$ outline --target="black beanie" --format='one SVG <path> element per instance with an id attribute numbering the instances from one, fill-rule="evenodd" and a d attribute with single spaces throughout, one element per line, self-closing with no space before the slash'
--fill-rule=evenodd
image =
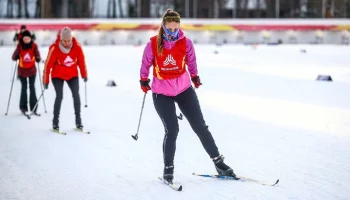
<path id="1" fill-rule="evenodd" d="M 22 37 L 28 36 L 31 37 L 31 33 L 30 32 L 26 30 L 27 31 L 25 31 L 21 33 Z"/>

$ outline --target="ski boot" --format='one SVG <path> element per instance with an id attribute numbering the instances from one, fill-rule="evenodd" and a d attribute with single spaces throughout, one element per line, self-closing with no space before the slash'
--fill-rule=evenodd
<path id="1" fill-rule="evenodd" d="M 83 130 L 83 125 L 82 124 L 81 117 L 80 116 L 76 116 L 76 122 L 75 120 L 76 124 L 76 128 L 80 130 Z"/>
<path id="2" fill-rule="evenodd" d="M 27 109 L 20 109 L 22 114 L 28 118 L 29 119 L 31 119 L 30 114 L 29 114 Z"/>
<path id="3" fill-rule="evenodd" d="M 59 127 L 58 123 L 59 125 L 59 120 L 55 118 L 53 120 L 53 127 L 52 125 L 53 130 L 59 132 Z"/>
<path id="4" fill-rule="evenodd" d="M 28 110 L 26 109 L 20 109 L 21 113 L 25 115 L 29 114 L 28 113 Z"/>
<path id="5" fill-rule="evenodd" d="M 83 125 L 81 124 L 77 124 L 76 127 L 77 129 L 82 130 L 83 130 Z"/>
<path id="6" fill-rule="evenodd" d="M 57 125 L 53 125 L 53 130 L 59 132 L 59 126 Z"/>
<path id="7" fill-rule="evenodd" d="M 36 116 L 41 116 L 41 114 L 36 111 L 33 111 L 32 114 Z"/>
<path id="8" fill-rule="evenodd" d="M 164 167 L 163 178 L 165 180 L 170 183 L 172 183 L 174 176 L 173 177 L 174 171 L 174 165 L 168 165 Z"/>
<path id="9" fill-rule="evenodd" d="M 233 177 L 233 178 L 238 180 L 238 179 L 234 173 L 232 168 L 231 168 L 227 165 L 224 163 L 224 158 L 221 154 L 221 156 L 219 156 L 213 159 L 213 161 L 215 165 L 215 167 L 219 175 L 224 176 L 228 176 Z"/>

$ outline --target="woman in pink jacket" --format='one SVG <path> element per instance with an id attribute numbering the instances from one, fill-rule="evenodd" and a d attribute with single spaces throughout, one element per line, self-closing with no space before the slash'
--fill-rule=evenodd
<path id="1" fill-rule="evenodd" d="M 191 80 L 197 89 L 201 84 L 197 71 L 196 56 L 192 41 L 184 36 L 184 34 L 180 28 L 180 15 L 169 8 L 163 15 L 161 26 L 158 35 L 151 38 L 146 46 L 144 51 L 140 73 L 141 81 L 140 79 L 141 88 L 146 94 L 148 90 L 152 90 L 154 104 L 156 110 L 163 123 L 165 130 L 165 135 L 163 143 L 164 166 L 164 171 L 163 178 L 172 183 L 174 170 L 174 159 L 176 147 L 176 141 L 179 130 L 178 119 L 176 114 L 175 101 L 180 109 L 189 122 L 192 128 L 199 138 L 203 146 L 215 165 L 217 172 L 221 175 L 236 177 L 232 169 L 224 163 L 224 158 L 220 154 L 213 138 L 204 120 L 197 96 L 191 84 Z M 153 68 L 153 74 L 152 89 L 149 84 L 150 80 L 148 78 L 151 65 Z M 186 64 L 189 68 L 187 73 Z"/>

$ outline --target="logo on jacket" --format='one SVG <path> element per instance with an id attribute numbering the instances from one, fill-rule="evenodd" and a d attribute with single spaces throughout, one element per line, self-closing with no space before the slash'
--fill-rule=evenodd
<path id="1" fill-rule="evenodd" d="M 74 65 L 74 63 L 73 59 L 69 56 L 67 56 L 63 63 L 65 66 L 70 67 L 73 65 Z"/>
<path id="2" fill-rule="evenodd" d="M 31 58 L 29 53 L 27 52 L 23 58 L 23 61 L 26 62 L 31 62 Z"/>
<path id="3" fill-rule="evenodd" d="M 176 61 L 174 59 L 171 55 L 170 53 L 166 58 L 164 62 L 163 63 L 164 66 L 166 66 L 170 64 L 175 65 L 176 65 Z"/>

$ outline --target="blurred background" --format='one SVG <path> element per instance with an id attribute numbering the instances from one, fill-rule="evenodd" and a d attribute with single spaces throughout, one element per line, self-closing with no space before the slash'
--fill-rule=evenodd
<path id="1" fill-rule="evenodd" d="M 153 18 L 160 17 L 166 8 L 172 7 L 179 12 L 184 18 L 345 18 L 350 16 L 350 0 L 0 0 L 0 17 L 3 18 Z"/>
<path id="2" fill-rule="evenodd" d="M 193 38 L 194 43 L 203 44 L 295 44 L 342 44 L 348 45 L 350 40 L 350 0 L 0 0 L 0 45 L 13 45 L 13 39 L 14 32 L 20 32 L 20 25 L 25 25 L 27 29 L 37 34 L 36 41 L 39 45 L 49 45 L 56 39 L 57 31 L 65 26 L 69 26 L 74 30 L 74 34 L 85 45 L 113 45 L 124 44 L 141 45 L 147 43 L 149 38 L 157 33 L 162 15 L 167 8 L 172 8 L 179 12 L 182 18 L 181 27 L 189 38 Z"/>

